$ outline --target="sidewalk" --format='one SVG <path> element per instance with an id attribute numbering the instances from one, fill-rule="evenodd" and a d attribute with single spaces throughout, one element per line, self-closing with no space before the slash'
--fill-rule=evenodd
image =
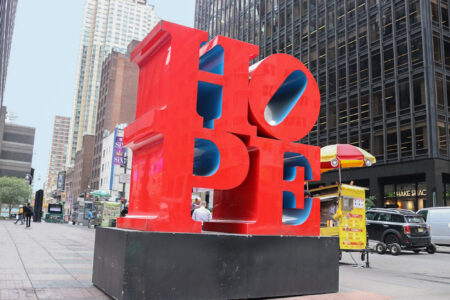
<path id="1" fill-rule="evenodd" d="M 91 284 L 92 270 L 92 263 L 95 231 L 83 227 L 68 225 L 40 223 L 32 223 L 31 228 L 25 229 L 25 225 L 15 225 L 13 221 L 0 221 L 0 299 L 110 299 Z M 69 231 L 67 226 L 73 226 Z"/>

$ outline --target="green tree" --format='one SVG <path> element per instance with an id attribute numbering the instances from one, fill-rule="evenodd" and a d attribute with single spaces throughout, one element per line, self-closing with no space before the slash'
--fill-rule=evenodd
<path id="1" fill-rule="evenodd" d="M 366 199 L 366 210 L 370 209 L 376 206 L 376 197 L 372 195 L 367 198 Z"/>
<path id="2" fill-rule="evenodd" d="M 11 213 L 11 209 L 13 205 L 17 205 L 17 204 L 26 202 L 30 199 L 32 191 L 31 187 L 24 179 L 12 177 L 8 177 L 0 177 L 0 204 L 7 204 L 9 207 L 9 214 Z"/>

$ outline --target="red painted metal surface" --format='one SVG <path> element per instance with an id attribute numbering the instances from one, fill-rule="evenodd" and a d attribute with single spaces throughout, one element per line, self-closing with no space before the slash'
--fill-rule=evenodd
<path id="1" fill-rule="evenodd" d="M 132 59 L 140 67 L 136 120 L 125 129 L 124 144 L 133 150 L 133 155 L 129 214 L 117 221 L 117 227 L 149 231 L 180 232 L 202 232 L 201 223 L 192 221 L 190 213 L 192 188 L 198 187 L 215 189 L 213 220 L 204 224 L 203 230 L 249 234 L 280 235 L 319 235 L 319 199 L 303 200 L 304 180 L 320 180 L 320 148 L 291 142 L 305 136 L 317 121 L 320 105 L 320 94 L 314 78 L 304 65 L 293 57 L 283 54 L 276 54 L 249 68 L 249 62 L 258 55 L 258 46 L 219 36 L 208 42 L 206 32 L 163 21 L 157 25 L 132 54 Z"/>

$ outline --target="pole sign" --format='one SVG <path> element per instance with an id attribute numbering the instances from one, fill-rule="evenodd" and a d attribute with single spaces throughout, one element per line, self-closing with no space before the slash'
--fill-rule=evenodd
<path id="1" fill-rule="evenodd" d="M 122 165 L 124 162 L 124 154 L 123 141 L 123 137 L 120 137 L 116 136 L 115 139 L 114 147 L 113 162 L 114 165 Z"/>
<path id="2" fill-rule="evenodd" d="M 318 236 L 320 229 L 320 202 L 318 198 L 304 198 L 304 181 L 320 180 L 320 148 L 295 142 L 305 137 L 316 123 L 320 108 L 320 93 L 316 82 L 309 70 L 298 59 L 286 54 L 274 54 L 251 66 L 249 62 L 260 55 L 258 46 L 221 36 L 208 41 L 208 32 L 162 21 L 149 34 L 132 53 L 132 60 L 140 67 L 138 95 L 135 121 L 125 128 L 124 145 L 133 150 L 129 215 L 118 219 L 118 227 L 149 231 L 176 232 L 202 232 L 201 222 L 193 221 L 190 214 L 192 189 L 197 187 L 214 189 L 213 220 L 203 224 L 203 230 L 244 234 L 277 235 L 303 235 Z"/>

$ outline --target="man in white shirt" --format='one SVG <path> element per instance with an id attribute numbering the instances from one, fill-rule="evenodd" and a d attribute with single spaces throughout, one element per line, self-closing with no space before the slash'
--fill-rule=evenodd
<path id="1" fill-rule="evenodd" d="M 192 219 L 195 221 L 206 222 L 211 220 L 211 213 L 206 207 L 206 201 L 201 201 L 200 207 L 194 210 L 194 211 L 192 215 Z"/>

